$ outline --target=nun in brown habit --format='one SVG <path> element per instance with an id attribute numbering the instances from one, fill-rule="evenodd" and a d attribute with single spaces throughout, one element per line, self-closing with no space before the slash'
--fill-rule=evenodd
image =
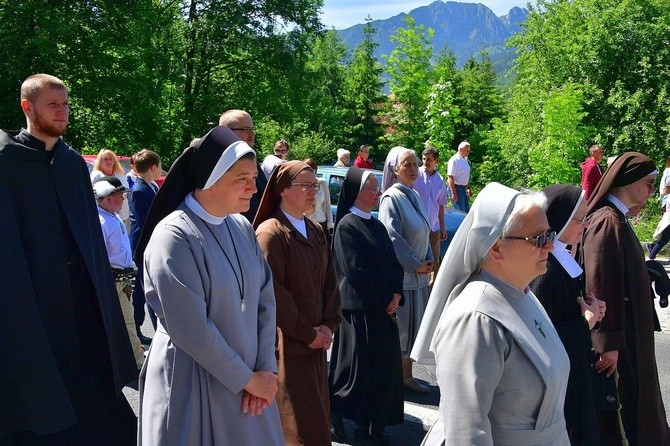
<path id="1" fill-rule="evenodd" d="M 254 224 L 259 244 L 271 268 L 277 305 L 277 320 L 278 390 L 277 399 L 286 445 L 331 445 L 330 426 L 330 407 L 328 386 L 326 353 L 332 342 L 332 335 L 342 320 L 339 289 L 330 250 L 321 226 L 302 215 L 312 207 L 319 184 L 311 168 L 303 161 L 289 161 L 276 167 L 267 184 Z"/>
<path id="2" fill-rule="evenodd" d="M 589 226 L 578 249 L 585 273 L 586 291 L 607 302 L 607 312 L 592 336 L 593 346 L 599 357 L 595 365 L 598 372 L 608 374 L 619 372 L 619 395 L 622 407 L 621 412 L 625 433 L 631 445 L 670 445 L 667 422 L 659 385 L 654 345 L 653 306 L 643 250 L 627 218 L 629 210 L 642 206 L 653 193 L 657 172 L 655 165 L 646 155 L 635 152 L 626 152 L 617 158 L 598 183 L 591 196 L 588 204 Z M 598 411 L 598 421 L 601 443 L 605 445 L 621 445 L 615 411 Z"/>

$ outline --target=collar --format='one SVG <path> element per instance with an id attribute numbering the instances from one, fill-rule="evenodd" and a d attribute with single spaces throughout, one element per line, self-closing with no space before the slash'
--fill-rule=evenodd
<path id="1" fill-rule="evenodd" d="M 117 213 L 114 213 L 110 212 L 103 208 L 98 204 L 97 203 L 98 210 L 112 217 L 117 218 L 119 218 L 118 217 Z"/>
<path id="2" fill-rule="evenodd" d="M 414 193 L 414 189 L 403 184 L 399 182 L 398 182 L 396 183 L 395 183 L 398 187 L 403 188 L 408 191 L 410 191 L 410 193 Z"/>
<path id="3" fill-rule="evenodd" d="M 482 280 L 492 284 L 497 289 L 498 289 L 503 296 L 508 296 L 518 300 L 524 300 L 529 289 L 527 286 L 525 290 L 520 290 L 519 288 L 515 287 L 492 273 L 482 268 L 472 279 Z"/>
<path id="4" fill-rule="evenodd" d="M 629 211 L 628 207 L 619 199 L 615 196 L 611 194 L 608 194 L 607 199 L 609 201 L 625 216 L 627 216 Z"/>
<path id="5" fill-rule="evenodd" d="M 554 248 L 551 253 L 554 257 L 568 274 L 573 278 L 579 277 L 583 273 L 583 269 L 580 266 L 575 260 L 567 249 L 567 245 L 563 242 L 556 238 L 553 243 Z"/>
<path id="6" fill-rule="evenodd" d="M 46 146 L 44 142 L 30 134 L 25 128 L 22 128 L 20 132 L 16 135 L 15 139 L 21 143 L 31 148 L 43 151 L 46 151 Z M 54 150 L 55 150 L 58 144 L 54 145 Z"/>
<path id="7" fill-rule="evenodd" d="M 215 225 L 219 225 L 223 223 L 223 222 L 226 217 L 218 217 L 213 215 L 208 212 L 197 202 L 193 196 L 193 191 L 186 196 L 184 201 L 185 205 L 194 213 L 205 222 Z"/>
<path id="8" fill-rule="evenodd" d="M 433 172 L 433 173 L 428 172 L 424 165 L 419 167 L 419 172 L 420 174 L 424 174 L 426 177 L 431 178 L 437 174 L 439 173 L 437 167 Z"/>
<path id="9" fill-rule="evenodd" d="M 350 207 L 350 212 L 355 215 L 363 219 L 370 219 L 372 215 L 371 214 L 370 212 L 366 212 L 361 210 L 355 206 Z"/>
<path id="10" fill-rule="evenodd" d="M 280 209 L 283 214 L 298 232 L 304 236 L 307 240 L 307 233 L 305 217 L 298 219 Z"/>

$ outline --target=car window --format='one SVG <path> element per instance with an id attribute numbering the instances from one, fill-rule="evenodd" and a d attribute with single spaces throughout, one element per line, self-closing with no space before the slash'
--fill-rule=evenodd
<path id="1" fill-rule="evenodd" d="M 337 205 L 339 200 L 340 193 L 344 179 L 344 177 L 331 174 L 329 181 L 329 187 L 331 202 L 332 205 Z"/>

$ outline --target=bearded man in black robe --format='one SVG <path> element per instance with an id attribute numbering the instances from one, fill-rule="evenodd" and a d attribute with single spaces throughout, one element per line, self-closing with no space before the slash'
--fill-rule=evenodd
<path id="1" fill-rule="evenodd" d="M 27 127 L 19 131 L 0 131 L 0 350 L 0 445 L 46 444 L 53 445 L 92 444 L 134 444 L 136 440 L 136 419 L 121 391 L 124 385 L 137 378 L 137 371 L 114 285 L 111 269 L 106 254 L 88 172 L 82 157 L 61 140 L 69 119 L 69 96 L 64 83 L 52 75 L 38 74 L 27 78 L 21 86 L 21 107 L 27 119 Z"/>

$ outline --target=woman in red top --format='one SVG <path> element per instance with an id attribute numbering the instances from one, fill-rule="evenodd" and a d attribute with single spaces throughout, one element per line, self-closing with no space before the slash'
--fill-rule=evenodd
<path id="1" fill-rule="evenodd" d="M 353 165 L 356 167 L 367 169 L 374 169 L 374 166 L 371 161 L 368 160 L 369 154 L 369 149 L 367 145 L 362 145 L 359 147 L 358 154 Z"/>

